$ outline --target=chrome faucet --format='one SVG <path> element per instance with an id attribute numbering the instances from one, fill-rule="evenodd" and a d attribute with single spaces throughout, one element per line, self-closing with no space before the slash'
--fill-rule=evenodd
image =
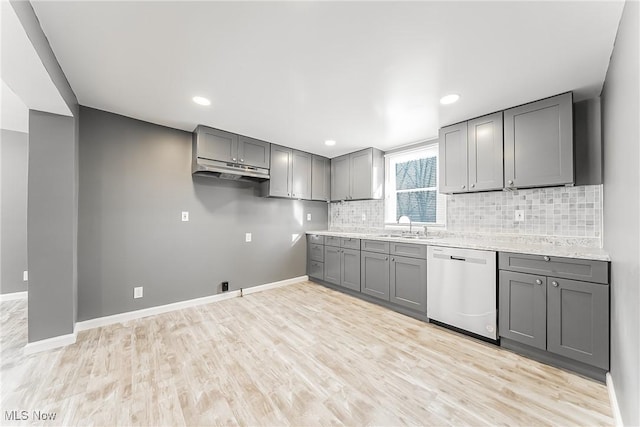
<path id="1" fill-rule="evenodd" d="M 409 223 L 410 228 L 409 230 L 409 234 L 412 234 L 412 222 L 411 218 L 405 215 L 398 217 L 398 224 L 406 224 L 407 220 Z"/>

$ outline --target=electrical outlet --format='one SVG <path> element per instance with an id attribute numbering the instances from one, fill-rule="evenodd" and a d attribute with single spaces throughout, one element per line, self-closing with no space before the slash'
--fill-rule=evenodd
<path id="1" fill-rule="evenodd" d="M 525 221 L 525 217 L 524 210 L 515 210 L 515 215 L 514 220 L 517 222 L 523 222 Z"/>
<path id="2" fill-rule="evenodd" d="M 143 297 L 143 287 L 134 287 L 134 299 L 141 298 Z"/>
<path id="3" fill-rule="evenodd" d="M 227 281 L 223 281 L 221 284 L 221 288 L 222 292 L 227 292 L 229 289 L 229 282 Z"/>
<path id="4" fill-rule="evenodd" d="M 182 221 L 184 222 L 188 222 L 189 220 L 189 212 L 187 211 L 182 211 Z"/>
<path id="5" fill-rule="evenodd" d="M 251 242 L 252 240 L 252 233 L 245 233 L 245 242 Z"/>
<path id="6" fill-rule="evenodd" d="M 364 212 L 362 215 L 362 221 L 365 222 L 366 220 L 366 215 Z"/>
<path id="7" fill-rule="evenodd" d="M 311 221 L 311 213 L 307 213 L 307 221 Z"/>
<path id="8" fill-rule="evenodd" d="M 23 271 L 23 281 L 27 282 L 28 280 L 28 271 Z"/>

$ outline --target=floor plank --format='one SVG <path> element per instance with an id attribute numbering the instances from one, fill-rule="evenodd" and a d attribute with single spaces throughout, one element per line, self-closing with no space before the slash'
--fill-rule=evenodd
<path id="1" fill-rule="evenodd" d="M 237 298 L 81 332 L 76 343 L 65 348 L 26 356 L 22 351 L 27 339 L 26 301 L 1 302 L 0 327 L 0 397 L 2 425 L 26 425 L 4 419 L 6 410 L 57 412 L 56 421 L 43 423 L 31 420 L 26 424 L 111 426 L 116 425 L 306 425 L 613 425 L 613 419 L 605 385 L 528 359 L 495 346 L 405 316 L 309 282 L 305 282 Z"/>

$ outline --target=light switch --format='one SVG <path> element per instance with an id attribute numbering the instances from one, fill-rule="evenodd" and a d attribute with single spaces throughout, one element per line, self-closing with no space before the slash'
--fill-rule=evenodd
<path id="1" fill-rule="evenodd" d="M 245 233 L 245 242 L 251 242 L 252 240 L 252 233 Z"/>
<path id="2" fill-rule="evenodd" d="M 187 211 L 182 211 L 182 221 L 184 222 L 188 222 L 189 220 L 189 212 Z"/>
<path id="3" fill-rule="evenodd" d="M 23 271 L 23 281 L 27 282 L 28 280 L 28 271 Z"/>
<path id="4" fill-rule="evenodd" d="M 134 299 L 141 298 L 143 297 L 143 287 L 134 287 Z"/>
<path id="5" fill-rule="evenodd" d="M 525 221 L 525 217 L 524 210 L 515 210 L 515 216 L 514 220 L 517 222 L 523 222 Z"/>
<path id="6" fill-rule="evenodd" d="M 311 213 L 307 213 L 307 221 L 311 221 Z"/>

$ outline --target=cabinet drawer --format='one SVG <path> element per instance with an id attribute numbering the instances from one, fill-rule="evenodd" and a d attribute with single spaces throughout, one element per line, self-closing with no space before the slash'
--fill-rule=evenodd
<path id="1" fill-rule="evenodd" d="M 568 258 L 552 256 L 534 255 L 500 252 L 499 257 L 499 269 L 526 273 L 546 275 L 563 278 L 600 283 L 608 283 L 608 263 L 603 261 L 598 261 Z"/>
<path id="2" fill-rule="evenodd" d="M 382 253 L 388 254 L 390 245 L 389 242 L 374 240 L 361 240 L 361 250 L 364 251 Z"/>
<path id="3" fill-rule="evenodd" d="M 308 249 L 308 255 L 310 260 L 322 262 L 324 261 L 324 245 L 310 243 Z"/>
<path id="4" fill-rule="evenodd" d="M 309 277 L 314 278 L 321 280 L 324 280 L 324 263 L 322 262 L 310 260 L 308 264 L 308 271 L 307 273 Z"/>
<path id="5" fill-rule="evenodd" d="M 405 256 L 409 257 L 426 259 L 427 245 L 405 243 L 391 242 L 390 245 L 390 254 L 392 255 Z"/>
<path id="6" fill-rule="evenodd" d="M 341 246 L 342 248 L 355 249 L 360 250 L 360 239 L 352 238 L 342 238 L 341 241 Z"/>
<path id="7" fill-rule="evenodd" d="M 325 236 L 324 241 L 325 245 L 330 246 L 340 247 L 340 239 L 339 237 L 331 236 Z"/>
<path id="8" fill-rule="evenodd" d="M 313 234 L 309 235 L 308 236 L 308 242 L 312 243 L 317 244 L 323 245 L 325 243 L 324 240 L 324 236 Z"/>

